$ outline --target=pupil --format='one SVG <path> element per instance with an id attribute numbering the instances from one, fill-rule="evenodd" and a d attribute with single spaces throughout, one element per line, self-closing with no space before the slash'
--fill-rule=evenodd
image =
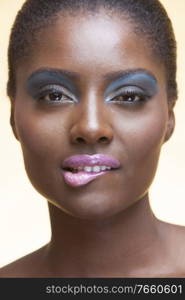
<path id="1" fill-rule="evenodd" d="M 133 96 L 129 96 L 128 99 L 129 103 L 130 102 L 134 101 L 135 97 Z"/>
<path id="2" fill-rule="evenodd" d="M 61 97 L 59 93 L 51 93 L 50 96 L 50 100 L 53 101 L 59 101 Z"/>

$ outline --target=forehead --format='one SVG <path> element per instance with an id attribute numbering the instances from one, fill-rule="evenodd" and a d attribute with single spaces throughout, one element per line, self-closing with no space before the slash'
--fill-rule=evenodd
<path id="1" fill-rule="evenodd" d="M 164 69 L 158 59 L 153 53 L 148 41 L 145 37 L 136 33 L 134 24 L 130 21 L 128 17 L 114 13 L 115 14 L 109 14 L 103 10 L 93 14 L 87 13 L 80 13 L 76 15 L 62 14 L 58 16 L 52 24 L 43 30 L 37 35 L 37 39 L 31 47 L 30 55 L 25 64 L 20 66 L 26 71 L 33 71 L 42 67 L 60 68 L 76 72 L 83 75 L 97 79 L 108 72 L 112 72 L 123 69 L 133 69 L 145 68 L 149 71 L 154 72 L 156 77 L 164 82 Z"/>

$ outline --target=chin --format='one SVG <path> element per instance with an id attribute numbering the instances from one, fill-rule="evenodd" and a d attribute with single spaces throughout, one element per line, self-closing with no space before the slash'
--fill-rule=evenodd
<path id="1" fill-rule="evenodd" d="M 87 220 L 95 221 L 108 219 L 112 218 L 117 215 L 124 212 L 126 210 L 136 202 L 127 197 L 125 198 L 123 195 L 119 198 L 117 198 L 113 195 L 104 194 L 99 195 L 95 193 L 96 194 L 92 194 L 84 196 L 72 198 L 70 197 L 70 201 L 64 200 L 52 201 L 48 200 L 48 202 L 55 206 L 68 216 L 72 216 L 76 218 Z"/>

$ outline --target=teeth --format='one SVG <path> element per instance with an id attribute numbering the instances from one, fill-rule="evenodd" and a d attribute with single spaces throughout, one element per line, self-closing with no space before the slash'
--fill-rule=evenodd
<path id="1" fill-rule="evenodd" d="M 100 172 L 101 169 L 100 166 L 94 166 L 93 168 L 93 172 Z"/>
<path id="2" fill-rule="evenodd" d="M 93 172 L 97 173 L 101 171 L 110 170 L 111 168 L 112 167 L 104 166 L 86 166 L 82 167 L 83 166 L 79 167 L 78 166 L 78 171 Z"/>
<path id="3" fill-rule="evenodd" d="M 92 167 L 90 166 L 86 166 L 83 168 L 85 172 L 92 172 Z"/>
<path id="4" fill-rule="evenodd" d="M 100 167 L 103 172 L 105 170 L 109 167 L 104 166 L 102 166 Z"/>

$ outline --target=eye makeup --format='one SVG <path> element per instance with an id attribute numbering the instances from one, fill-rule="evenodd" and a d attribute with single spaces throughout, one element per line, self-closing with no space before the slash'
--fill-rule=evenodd
<path id="1" fill-rule="evenodd" d="M 139 106 L 145 103 L 150 97 L 142 90 L 134 86 L 128 86 L 122 88 L 113 94 L 110 98 L 111 99 L 106 101 L 109 102 L 113 102 L 119 104 L 117 103 L 124 105 L 131 106 L 135 105 Z"/>
<path id="2" fill-rule="evenodd" d="M 66 102 L 76 102 L 76 99 L 73 99 L 73 96 L 61 86 L 57 85 L 49 85 L 40 90 L 39 91 L 36 95 L 35 97 L 37 101 L 47 104 L 58 104 Z"/>
<path id="3" fill-rule="evenodd" d="M 158 91 L 158 84 L 156 79 L 154 75 L 145 70 L 141 69 L 129 70 L 118 72 L 110 73 L 105 76 L 111 82 L 105 90 L 104 94 L 104 98 L 106 102 L 113 102 L 132 105 L 135 104 L 135 105 L 142 104 L 147 100 L 155 95 Z M 60 102 L 65 102 L 71 101 L 78 102 L 79 94 L 76 86 L 73 81 L 80 76 L 76 73 L 63 70 L 59 69 L 40 69 L 32 73 L 29 77 L 26 82 L 26 90 L 34 99 L 49 103 Z"/>
<path id="4" fill-rule="evenodd" d="M 27 79 L 26 84 L 26 90 L 33 98 L 37 99 L 40 95 L 44 94 L 44 91 L 53 92 L 55 92 L 57 88 L 58 89 L 66 95 L 73 99 L 74 99 L 76 94 L 77 94 L 77 89 L 70 78 L 68 77 L 68 73 L 70 73 L 69 76 L 74 76 L 74 74 L 69 72 L 64 71 L 60 70 L 42 69 L 31 74 L 31 76 Z M 55 87 L 55 90 L 51 89 L 51 87 Z"/>
<path id="5" fill-rule="evenodd" d="M 151 74 L 146 71 L 142 70 L 130 70 L 132 71 L 125 72 L 120 76 L 112 82 L 109 85 L 106 89 L 104 95 L 107 101 L 114 97 L 128 89 L 128 88 L 134 90 L 134 88 L 137 95 L 138 91 L 141 95 L 142 94 L 148 98 L 150 98 L 154 96 L 158 91 L 158 84 L 156 78 Z"/>

